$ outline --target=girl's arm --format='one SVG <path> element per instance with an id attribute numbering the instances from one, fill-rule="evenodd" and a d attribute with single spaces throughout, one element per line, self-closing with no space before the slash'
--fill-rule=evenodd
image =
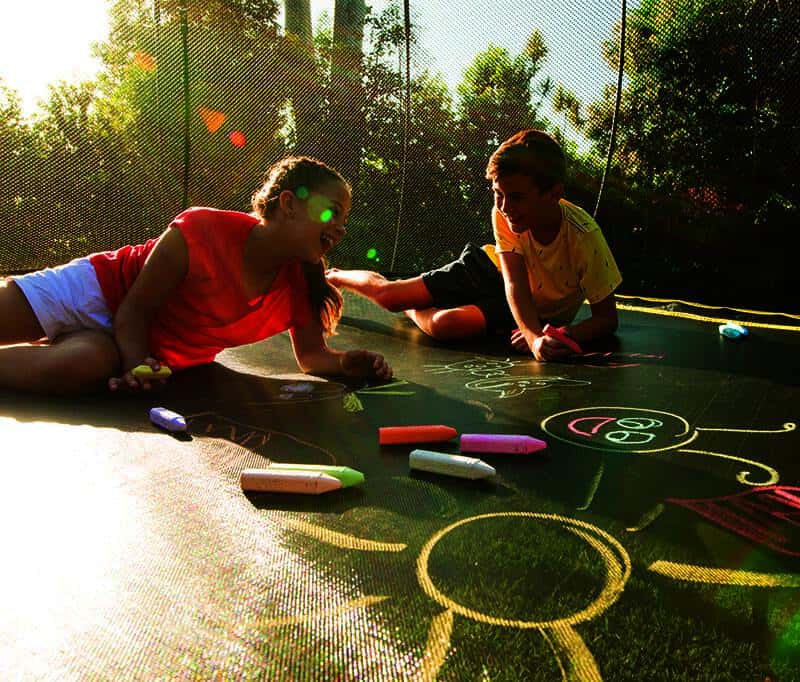
<path id="1" fill-rule="evenodd" d="M 381 354 L 366 350 L 335 351 L 327 346 L 319 320 L 313 320 L 302 327 L 292 327 L 290 333 L 294 354 L 298 365 L 303 372 L 324 375 L 339 375 L 390 380 L 394 371 Z"/>
<path id="2" fill-rule="evenodd" d="M 184 279 L 188 271 L 188 251 L 182 234 L 178 228 L 169 228 L 160 238 L 149 255 L 143 267 L 125 296 L 114 317 L 114 335 L 121 357 L 123 376 L 109 378 L 109 388 L 114 391 L 123 383 L 132 388 L 149 388 L 149 381 L 144 380 L 140 383 L 129 371 L 138 364 L 149 364 L 154 370 L 159 367 L 158 361 L 151 357 L 148 345 L 148 330 L 151 319 L 159 308 Z"/>

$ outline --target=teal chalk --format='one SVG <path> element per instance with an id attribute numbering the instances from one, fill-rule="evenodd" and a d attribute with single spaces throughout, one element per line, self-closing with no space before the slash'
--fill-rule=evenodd
<path id="1" fill-rule="evenodd" d="M 731 339 L 739 339 L 747 336 L 748 330 L 743 326 L 732 322 L 728 322 L 719 326 L 719 333 L 726 338 Z"/>

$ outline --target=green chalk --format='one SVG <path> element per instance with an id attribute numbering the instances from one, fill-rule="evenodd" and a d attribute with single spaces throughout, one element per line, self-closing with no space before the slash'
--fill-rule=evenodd
<path id="1" fill-rule="evenodd" d="M 365 481 L 363 473 L 346 466 L 330 465 L 277 463 L 271 462 L 269 468 L 286 471 L 312 471 L 326 474 L 337 478 L 341 483 L 343 487 L 349 487 L 361 484 Z"/>

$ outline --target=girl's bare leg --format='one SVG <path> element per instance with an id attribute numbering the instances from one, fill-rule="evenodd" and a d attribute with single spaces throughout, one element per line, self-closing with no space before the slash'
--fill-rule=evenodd
<path id="1" fill-rule="evenodd" d="M 72 394 L 90 391 L 104 386 L 108 377 L 115 375 L 120 361 L 117 347 L 111 335 L 101 331 L 85 330 L 63 335 L 51 343 L 36 345 L 29 344 L 46 336 L 21 289 L 12 281 L 4 280 L 0 282 L 0 388 L 47 394 Z"/>
<path id="2" fill-rule="evenodd" d="M 85 393 L 103 388 L 108 378 L 117 374 L 120 361 L 119 353 L 113 337 L 105 332 L 94 330 L 81 330 L 60 337 L 52 343 L 37 345 L 22 344 L 0 347 L 0 388 L 52 395 L 61 395 Z"/>
<path id="3" fill-rule="evenodd" d="M 31 342 L 43 338 L 45 334 L 23 292 L 12 280 L 2 279 L 0 283 L 0 345 L 24 342 Z"/>
<path id="4" fill-rule="evenodd" d="M 433 304 L 433 300 L 421 276 L 398 280 L 389 280 L 376 272 L 365 270 L 341 270 L 333 268 L 326 272 L 326 279 L 336 287 L 348 289 L 371 300 L 380 306 L 393 312 L 398 312 L 410 309 L 428 308 Z"/>

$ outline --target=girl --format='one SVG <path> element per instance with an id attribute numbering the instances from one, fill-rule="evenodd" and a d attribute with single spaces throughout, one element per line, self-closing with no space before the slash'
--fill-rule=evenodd
<path id="1" fill-rule="evenodd" d="M 106 381 L 109 389 L 150 389 L 153 379 L 137 379 L 130 370 L 144 363 L 156 371 L 163 364 L 175 371 L 213 360 L 222 349 L 254 342 L 289 329 L 295 358 L 303 372 L 390 379 L 393 371 L 381 355 L 367 350 L 334 351 L 327 346 L 324 336 L 333 334 L 342 311 L 342 295 L 324 277 L 324 255 L 342 239 L 351 202 L 349 185 L 339 173 L 316 159 L 289 156 L 273 166 L 264 185 L 252 196 L 252 214 L 195 207 L 180 213 L 157 240 L 73 260 L 68 264 L 0 281 L 0 387 L 43 393 L 65 393 L 92 390 Z"/>

